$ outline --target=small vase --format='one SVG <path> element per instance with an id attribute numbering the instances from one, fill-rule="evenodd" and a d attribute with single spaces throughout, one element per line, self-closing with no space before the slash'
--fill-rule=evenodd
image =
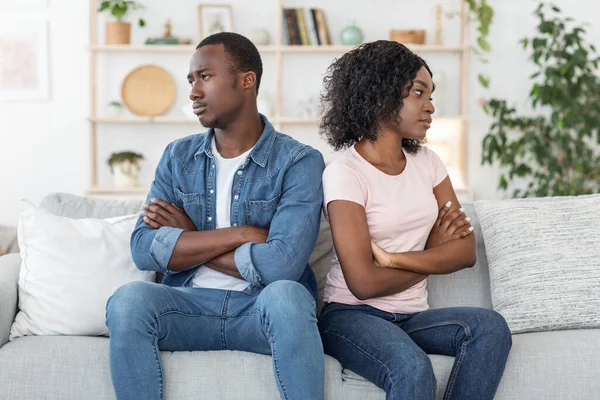
<path id="1" fill-rule="evenodd" d="M 352 20 L 347 27 L 342 30 L 340 35 L 341 41 L 343 45 L 353 46 L 361 44 L 363 40 L 363 34 L 361 29 L 357 27 L 355 22 L 356 21 Z"/>

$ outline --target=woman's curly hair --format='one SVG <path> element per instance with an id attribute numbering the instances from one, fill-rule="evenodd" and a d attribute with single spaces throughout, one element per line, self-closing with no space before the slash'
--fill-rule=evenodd
<path id="1" fill-rule="evenodd" d="M 330 66 L 324 79 L 324 88 L 321 94 L 321 106 L 324 114 L 320 126 L 320 131 L 326 138 L 329 144 L 337 150 L 347 148 L 365 137 L 372 142 L 376 140 L 379 123 L 396 120 L 403 105 L 403 99 L 409 95 L 405 87 L 412 83 L 419 69 L 424 66 L 432 76 L 431 71 L 423 59 L 398 42 L 381 40 L 361 45 L 345 54 Z M 402 147 L 411 154 L 417 153 L 423 141 L 412 139 L 402 139 Z"/>

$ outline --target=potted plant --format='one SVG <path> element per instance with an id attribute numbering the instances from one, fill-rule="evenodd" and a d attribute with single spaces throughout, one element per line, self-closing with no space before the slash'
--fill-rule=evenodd
<path id="1" fill-rule="evenodd" d="M 535 13 L 539 21 L 534 37 L 523 39 L 520 44 L 531 52 L 530 58 L 535 66 L 535 72 L 531 75 L 532 85 L 529 96 L 534 113 L 520 113 L 504 99 L 491 99 L 486 107 L 494 121 L 483 141 L 482 164 L 499 164 L 504 170 L 499 179 L 499 187 L 506 191 L 512 185 L 514 197 L 537 197 L 577 195 L 600 192 L 600 94 L 599 56 L 594 46 L 584 37 L 585 29 L 570 18 L 561 15 L 560 9 L 541 3 Z"/>
<path id="2" fill-rule="evenodd" d="M 122 21 L 126 16 L 135 10 L 144 8 L 143 5 L 131 0 L 105 0 L 100 3 L 98 11 L 101 12 L 110 12 L 111 15 L 116 18 L 116 21 L 106 22 L 106 44 L 130 44 L 131 23 Z M 140 27 L 145 27 L 145 21 L 141 18 L 139 18 L 138 23 Z"/>
<path id="3" fill-rule="evenodd" d="M 117 101 L 111 101 L 107 106 L 107 112 L 109 116 L 120 116 L 123 110 L 123 105 L 121 102 Z"/>
<path id="4" fill-rule="evenodd" d="M 125 188 L 138 187 L 139 185 L 138 178 L 141 167 L 140 163 L 144 158 L 142 154 L 137 153 L 130 151 L 124 151 L 112 153 L 107 161 L 114 176 L 114 183 L 116 187 Z"/>

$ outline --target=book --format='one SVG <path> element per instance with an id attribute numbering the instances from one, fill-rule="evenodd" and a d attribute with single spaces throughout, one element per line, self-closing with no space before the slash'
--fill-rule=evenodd
<path id="1" fill-rule="evenodd" d="M 301 45 L 302 43 L 298 23 L 296 10 L 292 8 L 284 8 L 283 11 L 285 23 L 284 28 L 287 32 L 288 41 L 288 45 Z"/>
<path id="2" fill-rule="evenodd" d="M 296 11 L 298 23 L 301 39 L 303 45 L 309 45 L 312 43 L 310 43 L 308 34 L 307 25 L 304 16 L 304 9 L 302 8 L 297 8 Z"/>
<path id="3" fill-rule="evenodd" d="M 332 43 L 330 35 L 329 30 L 323 10 L 319 8 L 315 8 L 315 13 L 317 22 L 318 32 L 319 38 L 322 45 L 331 45 Z"/>

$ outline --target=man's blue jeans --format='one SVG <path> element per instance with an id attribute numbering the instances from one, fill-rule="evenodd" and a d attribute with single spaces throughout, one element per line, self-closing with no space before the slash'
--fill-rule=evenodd
<path id="1" fill-rule="evenodd" d="M 292 281 L 277 281 L 249 295 L 243 292 L 187 287 L 178 288 L 146 282 L 133 282 L 120 287 L 107 302 L 107 324 L 110 335 L 110 368 L 117 399 L 162 399 L 164 387 L 160 350 L 173 351 L 237 350 L 272 355 L 275 378 L 282 399 L 324 399 L 324 356 L 317 325 L 315 301 L 307 289 L 299 283 Z M 236 371 L 231 371 L 231 382 L 235 383 Z"/>
<path id="2" fill-rule="evenodd" d="M 435 399 L 436 381 L 431 362 L 427 354 L 436 354 L 456 357 L 446 388 L 444 399 L 466 399 L 481 400 L 492 399 L 500 382 L 512 343 L 510 330 L 502 316 L 492 310 L 480 308 L 454 308 L 436 309 L 413 314 L 393 314 L 365 305 L 353 306 L 335 303 L 326 304 L 321 316 L 319 324 L 325 352 L 339 360 L 342 365 L 367 379 L 386 391 L 388 400 L 405 399 L 409 400 Z"/>

